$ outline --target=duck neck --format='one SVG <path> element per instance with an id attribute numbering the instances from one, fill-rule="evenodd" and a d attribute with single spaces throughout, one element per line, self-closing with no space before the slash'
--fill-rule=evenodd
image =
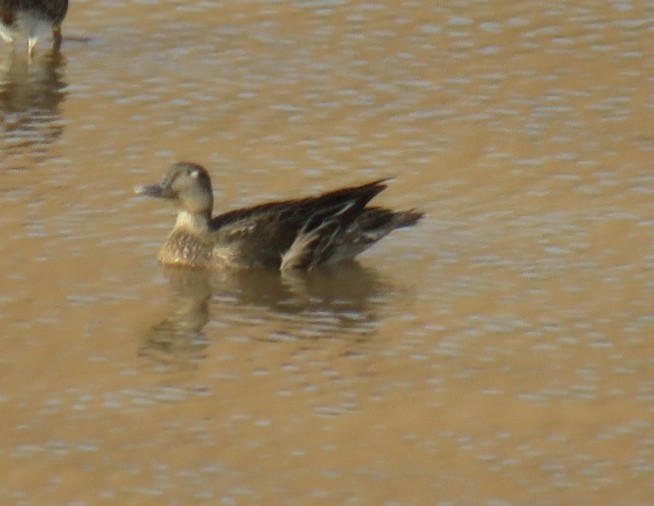
<path id="1" fill-rule="evenodd" d="M 184 229 L 192 233 L 206 233 L 209 229 L 210 216 L 206 213 L 195 213 L 185 210 L 180 210 L 177 215 L 175 226 L 175 229 Z"/>

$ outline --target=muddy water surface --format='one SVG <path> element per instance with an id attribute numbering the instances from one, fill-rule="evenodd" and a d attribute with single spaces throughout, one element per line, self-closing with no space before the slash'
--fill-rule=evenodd
<path id="1" fill-rule="evenodd" d="M 443 2 L 388 0 L 375 2 L 167 1 L 140 2 L 79 0 L 71 3 L 61 57 L 53 57 L 42 42 L 32 63 L 3 45 L 0 54 L 0 237 L 0 503 L 16 504 L 651 504 L 654 499 L 654 176 L 652 6 L 646 2 Z M 352 266 L 283 278 L 274 273 L 209 273 L 163 269 L 154 257 L 173 220 L 173 209 L 132 196 L 133 185 L 155 181 L 171 162 L 183 159 L 204 163 L 213 175 L 218 207 L 225 210 L 272 198 L 297 196 L 378 177 L 396 176 L 378 202 L 395 207 L 421 207 L 428 215 L 417 228 L 395 232 Z"/>

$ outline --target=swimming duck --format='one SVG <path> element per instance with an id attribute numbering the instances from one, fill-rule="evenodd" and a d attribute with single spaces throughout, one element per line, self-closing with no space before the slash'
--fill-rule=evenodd
<path id="1" fill-rule="evenodd" d="M 159 251 L 158 258 L 162 264 L 194 267 L 273 268 L 285 271 L 296 269 L 312 269 L 318 266 L 351 259 L 375 243 L 394 229 L 414 225 L 424 214 L 414 210 L 395 211 L 379 207 L 366 207 L 371 199 L 386 188 L 384 178 L 358 186 L 339 189 L 311 197 L 266 203 L 252 207 L 231 211 L 212 218 L 213 194 L 210 177 L 204 167 L 194 163 L 180 162 L 172 165 L 159 183 L 135 188 L 137 194 L 172 200 L 178 208 L 177 219 L 172 231 Z"/>
<path id="2" fill-rule="evenodd" d="M 68 7 L 68 0 L 0 0 L 0 37 L 11 44 L 19 33 L 25 33 L 28 38 L 28 55 L 32 55 L 37 42 L 43 33 L 50 29 L 53 35 L 53 50 L 58 51 L 62 43 L 61 25 L 66 15 Z"/>

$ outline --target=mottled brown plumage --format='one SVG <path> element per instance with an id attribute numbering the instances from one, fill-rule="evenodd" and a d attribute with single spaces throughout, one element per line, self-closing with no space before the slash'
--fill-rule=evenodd
<path id="1" fill-rule="evenodd" d="M 414 225 L 424 214 L 415 210 L 395 211 L 379 207 L 367 207 L 368 202 L 386 187 L 382 179 L 359 186 L 335 190 L 314 197 L 269 203 L 225 213 L 212 218 L 213 194 L 209 175 L 203 167 L 192 163 L 175 163 L 168 171 L 160 183 L 135 188 L 136 193 L 176 201 L 178 212 L 176 224 L 159 253 L 159 260 L 165 264 L 196 267 L 273 268 L 282 270 L 307 269 L 353 258 L 396 228 Z"/>

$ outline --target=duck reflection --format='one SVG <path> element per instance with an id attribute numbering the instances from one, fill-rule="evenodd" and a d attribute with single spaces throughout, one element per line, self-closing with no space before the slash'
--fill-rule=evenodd
<path id="1" fill-rule="evenodd" d="M 0 144 L 5 154 L 24 154 L 31 151 L 38 155 L 44 153 L 45 148 L 61 136 L 63 129 L 60 107 L 66 95 L 65 90 L 67 85 L 63 78 L 63 70 L 65 66 L 65 59 L 59 51 L 51 51 L 30 62 L 20 54 L 9 53 L 0 64 Z"/>
<path id="2" fill-rule="evenodd" d="M 162 365 L 185 369 L 192 368 L 204 358 L 209 342 L 204 329 L 211 320 L 212 335 L 244 327 L 260 326 L 261 331 L 251 332 L 252 338 L 265 341 L 308 340 L 335 338 L 358 342 L 367 340 L 374 328 L 379 308 L 384 304 L 388 286 L 375 271 L 364 268 L 356 263 L 342 263 L 335 267 L 281 276 L 278 271 L 256 270 L 215 272 L 187 268 L 169 267 L 164 270 L 173 290 L 176 310 L 162 321 L 152 326 L 141 345 L 140 354 Z"/>

